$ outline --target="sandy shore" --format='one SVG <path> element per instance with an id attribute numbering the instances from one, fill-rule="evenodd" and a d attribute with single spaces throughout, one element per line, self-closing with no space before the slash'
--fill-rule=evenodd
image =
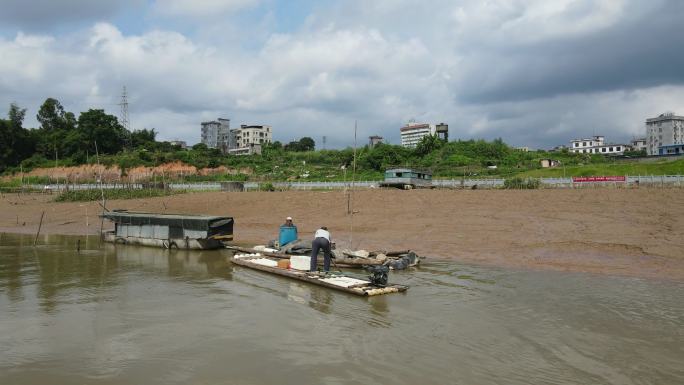
<path id="1" fill-rule="evenodd" d="M 458 191 L 437 190 L 433 191 L 367 190 L 354 193 L 353 247 L 366 249 L 412 249 L 430 258 L 449 259 L 470 263 L 523 268 L 536 268 L 684 280 L 684 191 L 679 189 L 599 189 L 595 190 L 541 190 L 519 191 L 502 190 Z M 346 198 L 342 191 L 320 192 L 291 191 L 287 192 L 211 193 L 194 193 L 168 197 L 107 202 L 109 207 L 152 212 L 173 212 L 230 215 L 236 219 L 235 235 L 237 241 L 262 244 L 277 237 L 278 227 L 288 215 L 293 216 L 301 236 L 305 237 L 321 225 L 327 225 L 340 247 L 348 247 L 352 233 Z M 0 197 L 0 232 L 35 233 L 42 211 L 46 212 L 42 233 L 78 235 L 98 233 L 100 224 L 98 203 L 54 203 L 49 195 L 11 195 Z"/>

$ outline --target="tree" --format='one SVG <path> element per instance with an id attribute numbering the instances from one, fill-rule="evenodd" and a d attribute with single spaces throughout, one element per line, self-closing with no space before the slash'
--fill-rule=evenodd
<path id="1" fill-rule="evenodd" d="M 299 141 L 291 141 L 283 146 L 283 149 L 286 151 L 291 151 L 296 152 L 301 151 L 301 145 Z"/>
<path id="2" fill-rule="evenodd" d="M 9 120 L 15 128 L 21 129 L 26 113 L 26 108 L 22 109 L 14 102 L 10 104 L 10 109 L 8 115 Z"/>
<path id="3" fill-rule="evenodd" d="M 56 99 L 52 98 L 48 98 L 41 106 L 36 117 L 43 129 L 47 132 L 53 132 L 62 129 L 71 129 L 75 127 L 76 120 L 74 114 L 69 112 L 66 112 L 60 102 Z"/>
<path id="4" fill-rule="evenodd" d="M 382 171 L 389 166 L 398 166 L 404 164 L 410 160 L 411 150 L 405 147 L 380 143 L 368 151 L 361 154 L 359 158 L 359 164 L 364 168 L 370 169 L 378 171 Z"/>
<path id="5" fill-rule="evenodd" d="M 68 137 L 67 133 L 76 127 L 76 120 L 74 114 L 66 111 L 58 100 L 53 98 L 48 98 L 41 106 L 36 117 L 41 125 L 40 132 L 37 136 L 38 140 L 36 143 L 37 150 L 47 158 L 51 159 L 58 156 L 64 157 L 66 152 L 64 140 Z"/>
<path id="6" fill-rule="evenodd" d="M 16 166 L 23 160 L 31 156 L 35 150 L 35 143 L 28 130 L 24 129 L 22 126 L 26 110 L 21 108 L 15 103 L 11 103 L 8 113 L 8 120 L 0 120 L 0 173 L 7 167 Z"/>
<path id="7" fill-rule="evenodd" d="M 314 151 L 315 149 L 315 142 L 312 138 L 308 137 L 304 137 L 299 140 L 301 151 Z"/>
<path id="8" fill-rule="evenodd" d="M 107 154 L 115 154 L 123 149 L 124 140 L 126 136 L 126 130 L 119 124 L 118 120 L 115 116 L 107 114 L 101 109 L 91 109 L 86 112 L 82 112 L 78 119 L 78 125 L 77 134 L 73 137 L 81 142 L 81 150 L 86 149 L 90 149 L 90 153 L 95 153 L 95 142 L 97 142 L 97 149 L 100 153 Z"/>
<path id="9" fill-rule="evenodd" d="M 304 137 L 299 140 L 290 142 L 282 148 L 286 151 L 292 151 L 296 152 L 313 151 L 315 148 L 315 142 L 312 138 L 308 137 Z"/>
<path id="10" fill-rule="evenodd" d="M 157 133 L 154 128 L 149 130 L 145 129 L 139 130 L 134 130 L 131 134 L 132 148 L 147 148 L 149 149 L 155 146 L 156 142 L 156 137 Z"/>
<path id="11" fill-rule="evenodd" d="M 417 145 L 415 149 L 415 152 L 418 156 L 423 157 L 438 149 L 443 146 L 444 142 L 443 140 L 434 135 L 425 135 Z"/>
<path id="12" fill-rule="evenodd" d="M 7 167 L 16 166 L 23 160 L 31 156 L 35 149 L 35 143 L 32 141 L 28 131 L 19 126 L 12 120 L 4 120 L 0 119 L 0 172 L 4 171 Z"/>

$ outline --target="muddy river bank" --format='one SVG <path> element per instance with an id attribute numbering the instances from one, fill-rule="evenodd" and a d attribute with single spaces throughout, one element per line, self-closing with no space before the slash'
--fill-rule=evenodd
<path id="1" fill-rule="evenodd" d="M 490 266 L 592 273 L 684 281 L 684 255 L 681 248 L 684 235 L 684 196 L 681 189 L 641 189 L 534 190 L 437 191 L 364 190 L 356 192 L 353 199 L 354 215 L 353 226 L 347 211 L 347 199 L 343 191 L 299 191 L 228 193 L 222 192 L 189 193 L 166 197 L 110 201 L 107 207 L 149 212 L 224 215 L 235 217 L 235 240 L 243 243 L 262 244 L 277 237 L 278 227 L 288 215 L 293 217 L 302 238 L 310 237 L 319 226 L 327 225 L 339 246 L 367 249 L 410 249 L 429 257 Z M 53 195 L 30 195 L 0 194 L 0 232 L 35 234 L 44 211 L 42 233 L 76 235 L 97 234 L 101 223 L 97 215 L 102 211 L 97 202 L 55 203 Z"/>

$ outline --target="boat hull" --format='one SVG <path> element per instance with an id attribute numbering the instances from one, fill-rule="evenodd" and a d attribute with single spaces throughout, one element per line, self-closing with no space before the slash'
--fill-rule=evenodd
<path id="1" fill-rule="evenodd" d="M 103 234 L 103 236 L 105 242 L 120 244 L 145 246 L 169 249 L 202 250 L 208 250 L 222 248 L 224 244 L 220 241 L 215 239 L 193 239 L 189 238 L 185 239 L 159 239 L 138 237 L 126 236 L 127 237 L 118 236 L 112 232 L 107 232 Z"/>

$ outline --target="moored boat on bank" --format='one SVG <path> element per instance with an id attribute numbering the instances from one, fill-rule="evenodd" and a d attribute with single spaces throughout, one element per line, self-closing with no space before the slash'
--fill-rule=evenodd
<path id="1" fill-rule="evenodd" d="M 115 210 L 101 214 L 104 219 L 112 221 L 115 226 L 114 230 L 103 232 L 104 241 L 116 243 L 160 247 L 170 249 L 215 249 L 223 247 L 223 242 L 233 240 L 233 227 L 234 221 L 232 217 L 173 214 L 165 214 L 134 212 L 122 210 Z"/>

